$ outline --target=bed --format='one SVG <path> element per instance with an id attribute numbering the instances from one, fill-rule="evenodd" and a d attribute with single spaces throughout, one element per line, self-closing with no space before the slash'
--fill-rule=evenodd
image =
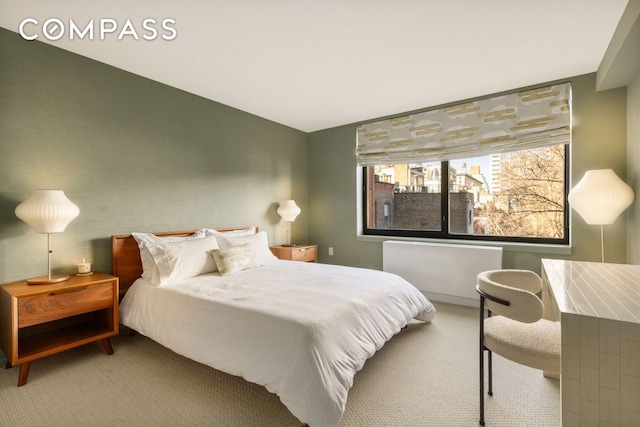
<path id="1" fill-rule="evenodd" d="M 147 234 L 148 243 L 137 234 L 112 236 L 113 274 L 120 278 L 121 295 L 120 316 L 121 323 L 183 356 L 265 387 L 277 396 L 294 416 L 311 427 L 334 427 L 339 424 L 355 374 L 374 353 L 413 319 L 427 323 L 432 320 L 436 309 L 415 287 L 398 276 L 380 271 L 332 265 L 279 260 L 270 253 L 265 232 L 249 227 L 217 230 L 209 229 Z M 156 261 L 156 265 L 149 264 L 149 254 Z"/>

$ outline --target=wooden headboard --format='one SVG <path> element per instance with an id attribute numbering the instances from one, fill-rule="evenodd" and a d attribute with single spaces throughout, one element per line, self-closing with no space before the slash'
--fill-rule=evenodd
<path id="1" fill-rule="evenodd" d="M 126 235 L 114 235 L 111 237 L 112 243 L 112 275 L 119 277 L 119 282 L 120 296 L 124 295 L 129 288 L 142 274 L 142 266 L 138 244 L 131 234 Z M 187 230 L 185 231 L 161 232 L 153 232 L 157 236 L 167 237 L 170 236 L 185 237 L 192 234 L 197 230 Z M 223 232 L 249 228 L 246 226 L 244 227 L 218 228 L 215 230 Z M 256 232 L 258 231 L 256 226 Z"/>

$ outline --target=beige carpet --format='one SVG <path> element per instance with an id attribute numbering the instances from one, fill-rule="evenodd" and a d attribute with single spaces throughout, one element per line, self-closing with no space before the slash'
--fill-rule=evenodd
<path id="1" fill-rule="evenodd" d="M 27 385 L 17 388 L 18 368 L 0 370 L 0 426 L 237 426 L 284 427 L 301 425 L 274 396 L 261 387 L 183 358 L 140 335 L 130 336 L 123 333 L 113 340 L 114 354 L 107 357 L 100 344 L 93 344 L 33 362 Z M 412 324 L 384 346 L 356 376 L 340 427 L 443 426 L 478 426 L 477 309 L 435 303 L 439 311 L 431 324 Z M 559 381 L 544 378 L 540 372 L 494 357 L 494 397 L 487 397 L 486 426 L 556 426 L 560 424 Z"/>

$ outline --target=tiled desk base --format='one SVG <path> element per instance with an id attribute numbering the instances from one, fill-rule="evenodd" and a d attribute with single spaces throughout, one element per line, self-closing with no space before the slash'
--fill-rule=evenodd
<path id="1" fill-rule="evenodd" d="M 611 426 L 634 427 L 640 426 L 640 324 L 561 313 L 562 347 L 561 351 L 562 363 L 562 427 L 607 427 Z"/>

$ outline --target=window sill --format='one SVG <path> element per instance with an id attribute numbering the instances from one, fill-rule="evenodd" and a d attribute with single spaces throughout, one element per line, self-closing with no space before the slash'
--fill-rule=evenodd
<path id="1" fill-rule="evenodd" d="M 439 243 L 455 245 L 464 245 L 487 246 L 502 247 L 504 251 L 515 252 L 539 253 L 546 254 L 571 255 L 572 249 L 570 245 L 555 245 L 543 244 L 523 243 L 484 241 L 473 240 L 435 239 L 394 236 L 383 236 L 358 234 L 356 240 L 366 242 L 383 242 L 388 240 Z"/>

